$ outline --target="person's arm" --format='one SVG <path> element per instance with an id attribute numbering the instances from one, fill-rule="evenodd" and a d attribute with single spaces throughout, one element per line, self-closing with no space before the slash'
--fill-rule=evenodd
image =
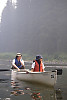
<path id="1" fill-rule="evenodd" d="M 15 58 L 12 63 L 13 68 L 14 66 L 19 72 L 20 70 L 15 64 Z"/>
<path id="2" fill-rule="evenodd" d="M 24 62 L 21 58 L 20 62 L 23 67 L 24 65 L 24 70 L 25 68 Z"/>
<path id="3" fill-rule="evenodd" d="M 31 68 L 31 72 L 34 72 L 34 70 L 35 69 Z"/>
<path id="4" fill-rule="evenodd" d="M 44 69 L 42 69 L 42 72 L 44 72 Z"/>
<path id="5" fill-rule="evenodd" d="M 45 67 L 43 63 L 43 67 L 42 72 L 46 71 L 44 69 Z"/>
<path id="6" fill-rule="evenodd" d="M 31 70 L 32 73 L 34 71 L 35 63 L 35 61 L 32 65 Z"/>

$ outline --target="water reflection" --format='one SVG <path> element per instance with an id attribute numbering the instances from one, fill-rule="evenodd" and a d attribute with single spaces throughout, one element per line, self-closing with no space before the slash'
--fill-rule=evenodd
<path id="1" fill-rule="evenodd" d="M 46 87 L 41 85 L 35 84 L 34 85 L 32 84 L 19 81 L 15 82 L 16 81 L 11 81 L 11 85 L 12 89 L 11 93 L 11 97 L 14 96 L 21 96 L 25 95 L 26 97 L 26 95 L 30 96 L 30 99 L 28 100 L 62 100 L 62 93 L 61 89 L 58 89 L 56 90 L 53 88 Z M 23 99 L 25 99 L 24 96 Z"/>
<path id="2" fill-rule="evenodd" d="M 18 86 L 20 85 L 19 82 L 11 82 L 11 85 L 13 89 L 11 92 L 11 97 L 13 95 L 17 96 L 22 95 L 27 95 L 25 94 L 31 95 L 29 96 L 33 99 L 31 100 L 42 100 L 42 97 L 39 90 L 34 88 L 33 90 L 33 88 L 29 86 L 27 88 L 27 84 L 22 85 L 24 84 L 21 85 L 23 86 Z M 28 85 L 30 85 L 29 83 Z M 24 87 L 24 85 L 25 85 L 25 86 Z"/>
<path id="3" fill-rule="evenodd" d="M 0 83 L 8 83 L 9 79 L 0 79 Z"/>
<path id="4" fill-rule="evenodd" d="M 38 100 L 36 99 L 41 100 L 42 100 L 42 96 L 40 96 L 40 93 L 34 93 L 30 96 L 35 100 Z"/>
<path id="5" fill-rule="evenodd" d="M 57 89 L 59 90 L 56 90 L 56 96 L 57 100 L 62 100 L 63 99 L 62 94 L 62 93 L 61 89 Z"/>

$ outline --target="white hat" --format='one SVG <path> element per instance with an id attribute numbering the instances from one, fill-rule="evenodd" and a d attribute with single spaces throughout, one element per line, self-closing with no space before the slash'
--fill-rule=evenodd
<path id="1" fill-rule="evenodd" d="M 18 56 L 18 57 L 23 55 L 20 54 L 22 53 L 17 53 L 16 56 Z"/>

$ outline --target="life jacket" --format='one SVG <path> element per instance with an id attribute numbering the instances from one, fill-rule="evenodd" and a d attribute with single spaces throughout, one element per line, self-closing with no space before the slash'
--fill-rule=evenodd
<path id="1" fill-rule="evenodd" d="M 35 63 L 34 72 L 42 72 L 43 70 L 43 65 L 44 64 L 40 63 L 40 66 L 36 60 L 35 59 Z"/>
<path id="2" fill-rule="evenodd" d="M 18 68 L 21 68 L 22 66 L 20 62 L 21 61 L 18 61 L 15 57 L 15 63 Z"/>

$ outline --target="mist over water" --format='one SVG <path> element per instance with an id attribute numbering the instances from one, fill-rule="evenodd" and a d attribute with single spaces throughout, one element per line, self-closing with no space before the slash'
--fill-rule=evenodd
<path id="1" fill-rule="evenodd" d="M 48 54 L 48 55 L 56 53 L 67 53 L 67 0 L 0 0 L 0 53 L 9 52 L 20 52 L 28 54 L 35 54 L 33 55 L 40 54 Z M 57 82 L 54 88 L 51 89 L 47 87 L 36 84 L 29 84 L 22 82 L 18 81 L 14 82 L 11 80 L 11 73 L 10 71 L 6 72 L 1 72 L 0 70 L 0 99 L 3 100 L 26 100 L 36 100 L 66 100 L 67 98 L 67 69 L 65 65 L 65 69 L 63 66 L 63 74 L 60 76 L 58 76 Z M 11 60 L 0 60 L 0 69 L 10 69 L 11 67 Z M 53 66 L 55 68 L 48 68 L 46 65 L 46 70 L 53 70 L 56 68 Z M 27 64 L 26 68 L 30 67 L 27 62 L 26 66 Z M 10 59 L 8 58 L 8 54 L 7 57 L 4 57 Z M 29 58 L 26 56 L 25 56 L 25 57 Z M 55 56 L 56 58 L 58 57 L 56 56 Z M 1 54 L 0 56 L 1 58 Z M 2 58 L 4 58 L 3 56 Z M 31 59 L 32 61 L 32 58 Z"/>
<path id="2" fill-rule="evenodd" d="M 67 53 L 67 0 L 0 0 L 0 53 L 9 52 L 21 52 L 27 54 L 35 54 L 33 55 L 40 54 L 48 54 L 48 55 L 56 53 Z M 63 66 L 63 74 L 60 76 L 58 76 L 57 82 L 54 88 L 51 89 L 47 87 L 36 84 L 30 84 L 18 81 L 14 82 L 11 79 L 11 73 L 10 71 L 6 72 L 7 71 L 3 72 L 0 71 L 0 99 L 3 100 L 26 100 L 36 100 L 66 100 L 67 98 L 67 69 L 65 65 L 65 69 Z M 10 69 L 11 67 L 11 60 L 0 60 L 0 69 Z M 54 70 L 55 68 L 54 66 L 49 68 L 46 65 L 46 70 Z M 27 62 L 26 66 L 27 64 L 26 68 L 30 67 Z M 55 57 L 57 58 L 57 54 Z M 8 57 L 4 57 L 10 59 Z M 25 56 L 25 57 L 29 58 L 26 56 Z M 0 56 L 1 58 L 1 54 Z M 3 56 L 2 58 L 4 58 Z M 46 59 L 46 56 L 45 57 Z M 32 58 L 31 59 L 32 61 Z"/>

